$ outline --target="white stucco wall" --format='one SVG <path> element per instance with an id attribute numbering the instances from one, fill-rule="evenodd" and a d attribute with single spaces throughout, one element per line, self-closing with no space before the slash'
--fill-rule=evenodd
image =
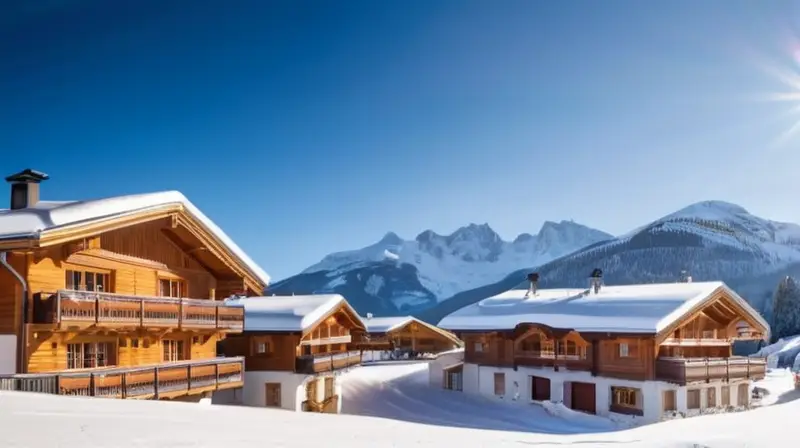
<path id="1" fill-rule="evenodd" d="M 518 367 L 517 372 L 512 368 L 505 368 L 464 364 L 463 387 L 465 393 L 475 393 L 501 400 L 523 404 L 537 403 L 531 399 L 532 376 L 548 378 L 551 385 L 550 402 L 563 402 L 569 406 L 569 387 L 565 397 L 565 383 L 574 382 L 595 383 L 596 411 L 598 415 L 606 416 L 619 420 L 631 420 L 637 423 L 650 423 L 662 420 L 666 415 L 663 410 L 663 392 L 669 390 L 676 390 L 677 411 L 688 416 L 709 412 L 706 388 L 716 388 L 717 408 L 721 408 L 721 388 L 724 384 L 705 384 L 688 387 L 657 381 L 634 381 L 602 377 L 593 377 L 589 372 L 562 370 L 556 372 L 551 368 Z M 631 416 L 610 412 L 612 386 L 637 388 L 641 390 L 643 416 Z M 688 410 L 686 390 L 691 388 L 701 389 L 701 410 Z M 505 374 L 505 394 L 501 396 L 494 395 L 494 375 L 497 371 Z M 734 407 L 737 402 L 738 383 L 730 383 L 730 402 Z"/>
<path id="2" fill-rule="evenodd" d="M 429 362 L 429 382 L 432 387 L 443 387 L 443 369 L 463 361 L 464 355 L 463 349 L 458 351 L 452 351 L 441 353 Z"/>
<path id="3" fill-rule="evenodd" d="M 244 374 L 244 386 L 242 392 L 242 405 L 251 406 L 266 407 L 266 383 L 281 383 L 281 408 L 294 411 L 302 411 L 301 404 L 305 399 L 305 383 L 309 376 L 304 374 L 297 374 L 293 372 L 269 371 L 251 371 Z"/>
<path id="4" fill-rule="evenodd" d="M 316 389 L 317 397 L 309 397 L 314 400 L 320 402 L 324 400 L 325 387 L 324 383 L 326 375 L 315 376 L 290 372 L 268 371 L 245 372 L 244 386 L 241 390 L 223 391 L 214 394 L 214 404 L 238 404 L 249 406 L 266 407 L 266 383 L 281 383 L 281 408 L 293 411 L 302 411 L 302 404 L 306 399 L 306 384 L 310 381 L 318 381 Z M 334 377 L 334 394 L 338 395 L 337 413 L 340 413 L 343 400 L 341 384 L 338 377 Z"/>
<path id="5" fill-rule="evenodd" d="M 17 340 L 15 335 L 0 335 L 0 374 L 12 374 L 16 373 L 16 348 Z"/>

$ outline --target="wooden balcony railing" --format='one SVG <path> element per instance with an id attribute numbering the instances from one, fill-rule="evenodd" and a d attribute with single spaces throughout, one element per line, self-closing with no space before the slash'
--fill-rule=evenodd
<path id="1" fill-rule="evenodd" d="M 244 311 L 243 307 L 227 306 L 223 302 L 193 299 L 180 299 L 161 297 L 148 297 L 87 291 L 61 290 L 55 293 L 38 293 L 34 295 L 34 322 L 73 325 L 85 324 L 112 327 L 134 326 L 139 327 L 167 327 L 185 329 L 215 329 L 240 332 L 244 329 Z"/>
<path id="2" fill-rule="evenodd" d="M 588 346 L 572 352 L 562 353 L 557 353 L 553 350 L 525 351 L 519 350 L 514 352 L 514 364 L 519 366 L 542 367 L 564 367 L 573 370 L 590 370 L 592 365 L 592 347 Z"/>
<path id="3" fill-rule="evenodd" d="M 746 379 L 763 379 L 766 374 L 766 360 L 762 358 L 737 357 L 729 358 L 657 358 L 656 363 L 656 379 L 663 381 L 684 385 L 694 383 L 718 381 L 728 381 Z"/>
<path id="4" fill-rule="evenodd" d="M 166 363 L 148 366 L 114 367 L 98 369 L 49 373 L 0 375 L 0 390 L 25 391 L 63 395 L 103 397 L 108 398 L 164 398 L 223 389 L 243 387 L 244 357 L 238 357 Z"/>
<path id="5" fill-rule="evenodd" d="M 347 344 L 352 342 L 352 338 L 351 335 L 342 335 L 342 336 L 320 337 L 322 338 L 312 339 L 301 341 L 301 345 L 317 345 L 340 344 Z"/>
<path id="6" fill-rule="evenodd" d="M 305 373 L 309 374 L 332 371 L 360 364 L 361 362 L 361 353 L 356 351 L 347 352 L 324 354 L 305 355 L 296 358 L 295 369 L 296 373 Z"/>

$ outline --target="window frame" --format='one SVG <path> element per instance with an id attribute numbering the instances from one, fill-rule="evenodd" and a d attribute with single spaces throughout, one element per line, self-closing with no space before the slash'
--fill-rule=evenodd
<path id="1" fill-rule="evenodd" d="M 164 339 L 161 341 L 162 349 L 162 362 L 176 362 L 188 360 L 185 341 L 181 339 Z"/>
<path id="2" fill-rule="evenodd" d="M 113 289 L 111 286 L 111 272 L 79 266 L 69 266 L 64 269 L 65 289 L 75 291 L 100 292 L 112 293 Z M 87 280 L 91 274 L 92 280 L 92 286 L 89 290 Z M 98 285 L 97 278 L 103 278 L 102 285 Z M 75 284 L 76 279 L 75 274 L 78 274 L 77 280 L 79 284 Z"/>
<path id="3" fill-rule="evenodd" d="M 66 349 L 66 370 L 73 370 L 115 366 L 117 357 L 116 354 L 116 343 L 108 341 L 94 341 L 92 342 L 82 342 L 68 343 Z"/>

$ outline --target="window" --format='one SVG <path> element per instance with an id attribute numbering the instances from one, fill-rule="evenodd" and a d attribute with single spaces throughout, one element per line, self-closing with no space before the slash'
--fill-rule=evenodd
<path id="1" fill-rule="evenodd" d="M 494 373 L 494 395 L 501 396 L 505 395 L 505 377 L 504 373 Z"/>
<path id="2" fill-rule="evenodd" d="M 705 339 L 715 339 L 716 337 L 715 332 L 716 334 L 715 330 L 703 330 L 702 334 L 702 338 Z"/>
<path id="3" fill-rule="evenodd" d="M 444 371 L 444 388 L 450 390 L 458 391 L 462 391 L 463 387 L 463 370 L 460 368 L 456 368 L 449 370 Z"/>
<path id="4" fill-rule="evenodd" d="M 481 342 L 475 342 L 474 347 L 474 351 L 477 352 L 483 352 L 483 343 Z"/>
<path id="5" fill-rule="evenodd" d="M 618 358 L 638 358 L 638 341 L 631 342 L 622 342 L 617 344 L 618 348 Z"/>
<path id="6" fill-rule="evenodd" d="M 131 347 L 134 348 L 138 348 L 139 346 L 139 342 L 138 338 L 133 338 L 131 341 Z"/>
<path id="7" fill-rule="evenodd" d="M 110 292 L 109 274 L 89 271 L 65 270 L 66 279 L 65 283 L 66 289 L 70 290 L 83 291 Z"/>
<path id="8" fill-rule="evenodd" d="M 637 397 L 639 390 L 634 388 L 620 387 L 611 387 L 612 397 L 612 405 L 621 406 L 634 408 L 638 408 L 638 402 Z"/>
<path id="9" fill-rule="evenodd" d="M 113 344 L 106 342 L 98 342 L 96 343 L 84 343 L 68 344 L 67 349 L 67 369 L 78 369 L 99 367 L 103 367 L 113 365 L 110 358 L 113 353 Z"/>
<path id="10" fill-rule="evenodd" d="M 173 279 L 159 278 L 159 296 L 164 297 L 168 297 L 177 298 L 186 297 L 187 288 L 184 281 L 179 279 Z"/>
<path id="11" fill-rule="evenodd" d="M 162 340 L 163 354 L 163 361 L 180 361 L 185 359 L 184 354 L 184 344 L 182 340 Z"/>

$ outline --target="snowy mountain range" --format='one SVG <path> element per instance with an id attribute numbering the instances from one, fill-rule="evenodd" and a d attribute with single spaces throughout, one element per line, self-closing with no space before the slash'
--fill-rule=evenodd
<path id="1" fill-rule="evenodd" d="M 271 285 L 270 294 L 338 292 L 346 296 L 360 312 L 381 315 L 412 313 L 434 322 L 450 312 L 493 294 L 521 285 L 527 273 L 535 268 L 540 274 L 541 288 L 583 285 L 589 272 L 597 266 L 604 270 L 606 282 L 616 284 L 675 281 L 682 270 L 688 270 L 695 280 L 724 280 L 758 308 L 770 312 L 764 304 L 782 275 L 800 273 L 800 226 L 756 217 L 740 206 L 720 201 L 706 201 L 691 205 L 618 237 L 569 221 L 545 222 L 538 234 L 522 234 L 512 241 L 505 241 L 486 224 L 465 226 L 450 235 L 440 235 L 430 230 L 424 231 L 413 240 L 404 240 L 392 232 L 376 243 L 358 250 L 334 253 L 297 275 Z"/>

